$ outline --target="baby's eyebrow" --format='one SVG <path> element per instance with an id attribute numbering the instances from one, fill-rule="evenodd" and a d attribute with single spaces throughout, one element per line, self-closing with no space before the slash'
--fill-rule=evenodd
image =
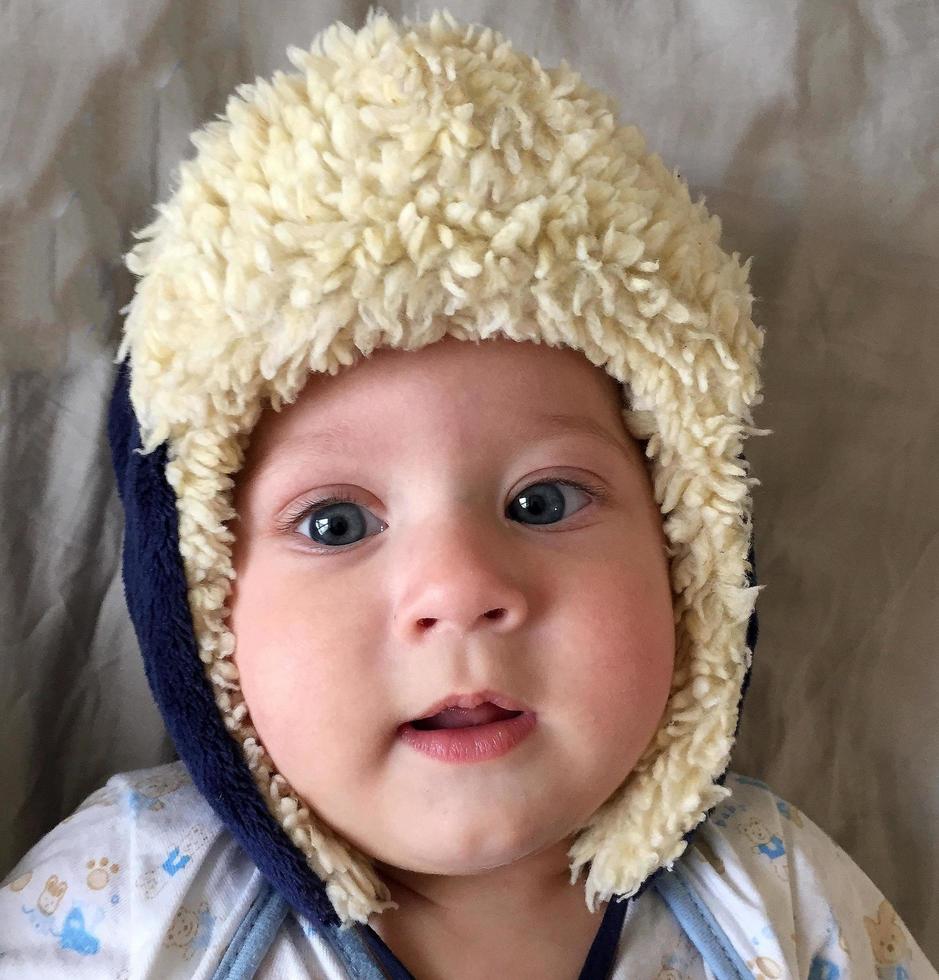
<path id="1" fill-rule="evenodd" d="M 283 459 L 295 463 L 298 458 L 340 455 L 353 443 L 359 427 L 347 420 L 338 420 L 327 428 L 315 431 L 299 433 L 278 444 L 272 465 L 276 468 Z M 546 412 L 528 417 L 529 421 L 521 433 L 526 438 L 545 437 L 544 426 L 551 426 L 557 434 L 572 433 L 588 436 L 601 441 L 620 452 L 628 451 L 629 447 L 624 433 L 618 438 L 596 419 L 579 414 Z"/>
<path id="2" fill-rule="evenodd" d="M 593 418 L 576 414 L 556 413 L 543 413 L 535 417 L 536 422 L 553 425 L 555 429 L 564 432 L 571 432 L 591 436 L 602 441 L 620 451 L 629 450 L 625 433 L 618 438 L 611 433 L 606 427 Z"/>
<path id="3" fill-rule="evenodd" d="M 280 442 L 276 448 L 278 455 L 288 452 L 314 456 L 337 455 L 353 443 L 360 428 L 348 420 L 338 420 L 327 427 L 313 432 L 301 432 Z"/>

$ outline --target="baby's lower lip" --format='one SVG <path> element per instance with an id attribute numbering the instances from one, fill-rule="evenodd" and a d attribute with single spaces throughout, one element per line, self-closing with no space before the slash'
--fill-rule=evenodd
<path id="1" fill-rule="evenodd" d="M 513 717 L 475 726 L 445 729 L 421 730 L 408 723 L 399 728 L 400 738 L 407 744 L 430 757 L 449 763 L 476 762 L 497 758 L 507 753 L 527 737 L 536 726 L 536 713 L 523 712 Z"/>

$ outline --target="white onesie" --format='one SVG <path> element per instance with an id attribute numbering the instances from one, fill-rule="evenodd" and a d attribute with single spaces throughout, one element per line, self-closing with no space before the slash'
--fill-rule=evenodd
<path id="1" fill-rule="evenodd" d="M 148 769 L 115 775 L 27 853 L 0 887 L 0 978 L 100 978 L 110 980 L 175 980 L 179 978 L 213 979 L 242 922 L 268 884 L 195 787 L 181 761 Z M 939 976 L 882 893 L 842 849 L 802 812 L 778 797 L 763 782 L 730 771 L 725 785 L 733 791 L 696 830 L 676 866 L 754 978 L 939 980 Z M 701 980 L 716 977 L 658 889 L 650 887 L 628 902 L 609 980 Z M 254 974 L 259 978 L 345 980 L 350 976 L 334 949 L 308 919 L 287 914 Z"/>

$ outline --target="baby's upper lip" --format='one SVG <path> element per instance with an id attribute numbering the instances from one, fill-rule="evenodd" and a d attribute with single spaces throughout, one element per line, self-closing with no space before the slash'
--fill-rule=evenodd
<path id="1" fill-rule="evenodd" d="M 457 707 L 467 709 L 476 707 L 485 702 L 489 702 L 507 710 L 525 712 L 530 710 L 527 706 L 513 698 L 494 690 L 489 689 L 470 694 L 452 693 L 432 704 L 412 720 L 420 720 L 431 717 L 449 707 Z"/>

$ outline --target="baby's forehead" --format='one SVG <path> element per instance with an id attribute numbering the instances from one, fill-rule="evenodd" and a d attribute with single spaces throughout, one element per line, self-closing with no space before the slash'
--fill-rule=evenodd
<path id="1" fill-rule="evenodd" d="M 246 470 L 262 468 L 282 457 L 309 453 L 318 456 L 381 452 L 387 456 L 394 445 L 403 444 L 402 433 L 431 447 L 447 442 L 511 442 L 536 437 L 549 428 L 600 432 L 618 438 L 627 451 L 635 445 L 623 420 L 624 389 L 619 380 L 575 350 L 513 341 L 470 343 L 449 338 L 416 350 L 383 349 L 360 359 L 335 374 L 311 373 L 294 397 L 275 408 L 267 401 L 252 432 L 243 438 Z"/>

